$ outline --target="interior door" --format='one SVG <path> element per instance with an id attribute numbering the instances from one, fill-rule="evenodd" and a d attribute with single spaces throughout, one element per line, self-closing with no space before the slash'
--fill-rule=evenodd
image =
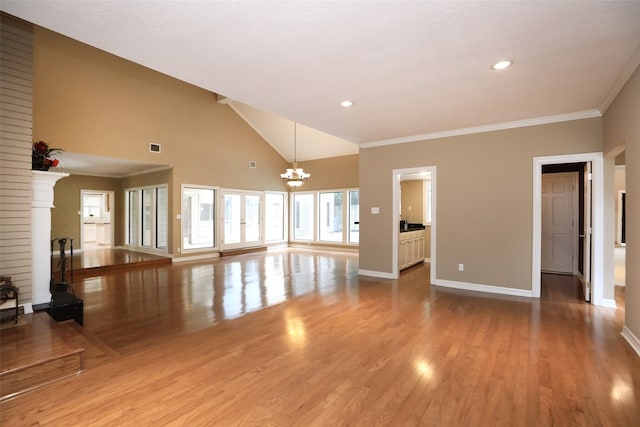
<path id="1" fill-rule="evenodd" d="M 592 235 L 592 166 L 590 161 L 585 164 L 584 177 L 584 229 L 581 235 L 584 239 L 584 264 L 583 281 L 585 301 L 591 301 L 592 265 L 592 253 L 593 255 Z"/>
<path id="2" fill-rule="evenodd" d="M 576 256 L 577 242 L 577 171 L 567 173 L 555 173 L 543 174 L 542 179 L 542 232 L 541 241 L 542 245 L 541 262 L 542 271 L 547 272 L 566 274 L 575 274 L 577 270 Z"/>
<path id="3" fill-rule="evenodd" d="M 261 211 L 262 195 L 253 193 L 226 190 L 222 190 L 222 203 L 223 211 L 221 217 L 223 225 L 221 250 L 260 246 L 263 243 L 261 229 Z"/>

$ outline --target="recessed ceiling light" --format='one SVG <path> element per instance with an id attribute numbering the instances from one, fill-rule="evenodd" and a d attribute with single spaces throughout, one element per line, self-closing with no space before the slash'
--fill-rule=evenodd
<path id="1" fill-rule="evenodd" d="M 507 60 L 503 60 L 496 63 L 490 67 L 494 70 L 502 70 L 507 68 L 512 65 L 512 62 Z"/>
<path id="2" fill-rule="evenodd" d="M 340 105 L 344 107 L 351 107 L 353 104 L 353 102 L 348 100 L 344 100 L 346 101 L 342 101 Z"/>

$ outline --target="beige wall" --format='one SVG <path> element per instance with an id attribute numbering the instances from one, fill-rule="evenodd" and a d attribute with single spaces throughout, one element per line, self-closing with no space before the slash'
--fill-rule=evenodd
<path id="1" fill-rule="evenodd" d="M 170 184 L 170 236 L 169 253 L 180 256 L 173 244 L 180 241 L 180 221 L 175 218 L 181 207 L 180 193 L 182 184 L 207 185 L 235 189 L 288 191 L 279 175 L 289 166 L 287 162 L 228 106 L 217 103 L 215 94 L 185 83 L 34 25 L 34 120 L 33 135 L 69 152 L 137 160 L 164 166 L 172 166 Z M 353 155 L 299 163 L 313 174 L 302 190 L 358 188 L 358 155 Z M 138 176 L 122 183 L 122 188 L 144 185 Z M 162 153 L 150 153 L 147 146 L 151 142 L 162 144 Z M 122 244 L 122 223 L 120 219 L 115 230 L 117 244 Z M 116 202 L 123 207 L 122 190 L 116 195 Z M 248 167 L 251 160 L 258 162 L 256 169 Z M 64 167 L 64 153 L 61 160 Z"/>
<path id="2" fill-rule="evenodd" d="M 625 326 L 640 340 L 640 265 L 637 261 L 640 257 L 640 192 L 640 68 L 638 68 L 623 88 L 604 115 L 604 139 L 605 153 L 611 153 L 615 155 L 623 148 L 626 152 L 626 177 L 627 223 L 626 234 L 627 240 L 626 257 Z"/>
<path id="3" fill-rule="evenodd" d="M 400 186 L 401 190 L 401 219 L 407 220 L 410 223 L 417 223 L 422 224 L 424 216 L 424 207 L 425 203 L 424 196 L 424 181 L 420 180 L 412 180 L 410 181 L 402 181 Z"/>
<path id="4" fill-rule="evenodd" d="M 360 149 L 361 240 L 360 245 L 360 269 L 388 273 L 392 272 L 392 170 L 430 166 L 437 166 L 436 210 L 437 220 L 436 257 L 437 279 L 531 290 L 532 256 L 533 158 L 539 156 L 597 152 L 602 151 L 602 119 L 596 118 L 574 121 L 393 145 Z M 370 207 L 380 207 L 380 215 L 370 215 Z M 458 263 L 465 263 L 465 272 L 457 272 Z"/>
<path id="5" fill-rule="evenodd" d="M 112 215 L 112 224 L 115 230 L 122 227 L 122 215 L 117 214 L 119 210 L 123 209 L 121 201 L 116 200 L 121 193 L 120 179 L 111 178 L 75 175 L 71 175 L 58 181 L 54 189 L 54 207 L 51 211 L 52 227 L 51 234 L 52 238 L 66 237 L 73 238 L 74 249 L 82 249 L 80 230 L 83 217 L 77 214 L 81 209 L 81 190 L 94 190 L 113 191 L 116 198 Z M 115 233 L 116 240 L 113 245 L 122 245 L 122 233 Z"/>
<path id="6" fill-rule="evenodd" d="M 328 189 L 359 188 L 359 155 L 349 155 L 302 162 L 299 162 L 299 166 L 312 175 L 304 185 L 298 188 L 297 191 L 307 191 Z"/>

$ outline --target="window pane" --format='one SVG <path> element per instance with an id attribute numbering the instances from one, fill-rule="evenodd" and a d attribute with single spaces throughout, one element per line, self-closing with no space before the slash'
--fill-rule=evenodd
<path id="1" fill-rule="evenodd" d="M 293 198 L 294 202 L 294 228 L 293 232 L 295 240 L 313 240 L 314 204 L 314 194 L 294 194 Z"/>
<path id="2" fill-rule="evenodd" d="M 431 180 L 425 181 L 426 185 L 426 201 L 427 199 L 426 206 L 426 224 L 430 224 L 432 220 L 432 211 L 431 213 L 432 197 L 431 195 L 432 191 L 432 184 Z"/>
<path id="3" fill-rule="evenodd" d="M 215 208 L 214 203 L 215 197 L 215 193 L 213 189 L 189 188 L 185 187 L 183 191 L 183 249 L 210 248 L 214 247 L 214 228 L 215 220 L 214 216 Z"/>
<path id="4" fill-rule="evenodd" d="M 321 241 L 343 242 L 343 192 L 334 192 L 330 193 L 319 193 L 319 232 Z"/>
<path id="5" fill-rule="evenodd" d="M 234 194 L 224 194 L 224 244 L 240 243 L 241 239 L 241 196 Z"/>
<path id="6" fill-rule="evenodd" d="M 349 243 L 359 243 L 359 191 L 349 191 L 349 218 L 348 222 L 349 230 Z"/>
<path id="7" fill-rule="evenodd" d="M 139 226 L 140 218 L 139 193 L 137 190 L 128 191 L 128 243 L 131 245 L 138 245 Z"/>
<path id="8" fill-rule="evenodd" d="M 105 194 L 83 194 L 83 218 L 99 219 L 104 216 L 105 206 Z"/>
<path id="9" fill-rule="evenodd" d="M 260 196 L 254 195 L 245 195 L 245 242 L 254 242 L 260 240 Z"/>
<path id="10" fill-rule="evenodd" d="M 284 233 L 285 229 L 284 224 L 284 194 L 275 194 L 267 193 L 265 196 L 265 241 L 273 241 L 284 240 Z"/>
<path id="11" fill-rule="evenodd" d="M 151 246 L 153 237 L 152 235 L 153 201 L 153 191 L 150 189 L 142 189 L 142 202 L 143 206 L 142 225 L 142 246 Z"/>
<path id="12" fill-rule="evenodd" d="M 167 249 L 168 241 L 168 194 L 167 196 L 168 191 L 166 187 L 156 188 L 156 202 L 157 206 L 156 215 L 156 247 L 160 249 Z"/>

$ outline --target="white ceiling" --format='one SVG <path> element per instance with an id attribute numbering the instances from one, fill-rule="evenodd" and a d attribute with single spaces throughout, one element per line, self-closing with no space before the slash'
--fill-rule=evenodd
<path id="1" fill-rule="evenodd" d="M 304 125 L 298 132 L 298 160 L 357 152 L 358 144 L 366 146 L 414 140 L 459 132 L 463 133 L 541 122 L 600 115 L 640 62 L 640 1 L 345 1 L 144 1 L 2 0 L 1 10 L 231 99 L 230 105 L 286 158 L 292 160 L 292 120 Z M 489 65 L 504 57 L 513 60 L 513 67 L 503 71 L 491 71 Z M 347 110 L 338 104 L 347 98 L 355 104 Z M 314 149 L 303 148 L 308 137 Z M 320 133 L 336 136 L 324 140 Z"/>
<path id="2" fill-rule="evenodd" d="M 57 172 L 67 172 L 80 175 L 98 176 L 119 178 L 157 171 L 171 168 L 171 165 L 155 164 L 119 158 L 114 158 L 67 152 L 65 151 L 54 156 L 60 160 L 59 166 L 54 170 Z"/>

